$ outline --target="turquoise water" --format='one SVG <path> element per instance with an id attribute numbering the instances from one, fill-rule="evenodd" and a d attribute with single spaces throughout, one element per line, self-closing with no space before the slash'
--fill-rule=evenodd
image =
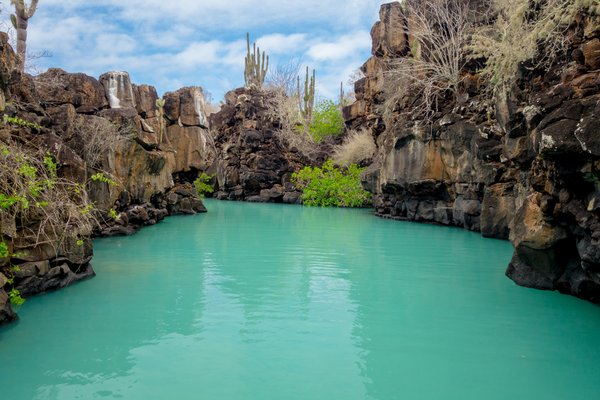
<path id="1" fill-rule="evenodd" d="M 511 254 L 511 245 L 457 229 L 381 220 L 364 210 L 315 209 L 280 205 L 261 205 L 208 201 L 209 214 L 188 217 L 173 217 L 132 237 L 97 240 L 94 264 L 98 277 L 57 292 L 32 298 L 20 309 L 21 322 L 0 330 L 0 395 L 2 399 L 322 399 L 561 399 L 600 398 L 600 307 L 567 296 L 517 287 L 503 275 Z"/>

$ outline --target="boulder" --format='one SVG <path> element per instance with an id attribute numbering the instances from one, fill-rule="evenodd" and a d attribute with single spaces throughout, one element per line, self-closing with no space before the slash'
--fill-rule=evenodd
<path id="1" fill-rule="evenodd" d="M 111 109 L 128 108 L 135 108 L 136 106 L 135 97 L 129 74 L 124 71 L 111 71 L 100 76 L 99 80 L 104 88 L 106 97 L 108 99 Z"/>
<path id="2" fill-rule="evenodd" d="M 585 62 L 585 65 L 589 68 L 593 70 L 600 69 L 600 41 L 599 37 L 589 41 L 585 43 L 581 46 L 581 50 L 583 54 Z"/>
<path id="3" fill-rule="evenodd" d="M 8 295 L 4 289 L 0 287 L 0 326 L 14 321 L 17 319 L 17 316 L 12 309 Z"/>
<path id="4" fill-rule="evenodd" d="M 135 106 L 138 113 L 141 116 L 145 119 L 148 118 L 152 118 L 157 116 L 157 110 L 156 101 L 158 100 L 158 96 L 156 90 L 153 86 L 147 85 L 137 85 L 133 84 L 132 87 L 134 95 L 135 101 Z"/>
<path id="5" fill-rule="evenodd" d="M 50 105 L 71 104 L 78 110 L 87 112 L 101 110 L 109 105 L 104 88 L 100 82 L 93 77 L 80 73 L 68 73 L 62 69 L 54 68 L 50 68 L 45 73 L 38 75 L 34 78 L 34 83 L 39 95 L 39 99 L 43 104 Z"/>
<path id="6" fill-rule="evenodd" d="M 186 87 L 174 92 L 169 92 L 164 95 L 165 103 L 165 115 L 170 121 L 179 123 L 184 126 L 197 126 L 208 130 L 209 124 L 206 114 L 206 105 L 202 88 L 198 87 Z"/>
<path id="7" fill-rule="evenodd" d="M 407 28 L 407 23 L 405 14 L 399 1 L 381 5 L 380 10 L 380 20 L 374 26 L 371 31 L 372 41 L 372 55 L 380 57 L 395 57 L 407 55 L 409 49 L 408 42 L 408 38 L 406 34 Z"/>

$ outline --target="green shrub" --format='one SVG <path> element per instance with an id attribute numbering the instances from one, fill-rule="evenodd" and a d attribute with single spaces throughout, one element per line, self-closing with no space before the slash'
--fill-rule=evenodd
<path id="1" fill-rule="evenodd" d="M 318 143 L 328 136 L 334 136 L 342 134 L 345 126 L 343 117 L 340 109 L 336 103 L 330 100 L 321 100 L 316 103 L 313 113 L 312 121 L 309 127 L 309 132 L 312 138 Z"/>
<path id="2" fill-rule="evenodd" d="M 362 207 L 370 204 L 371 195 L 362 188 L 360 181 L 360 175 L 365 168 L 360 168 L 353 164 L 346 168 L 340 168 L 335 166 L 330 159 L 324 163 L 322 167 L 306 167 L 299 172 L 295 172 L 292 176 L 292 182 L 303 191 L 303 201 L 306 206 Z"/>
<path id="3" fill-rule="evenodd" d="M 209 175 L 204 172 L 202 172 L 194 182 L 195 189 L 199 197 L 202 198 L 207 194 L 213 193 L 214 187 L 210 183 L 213 177 L 213 176 Z"/>

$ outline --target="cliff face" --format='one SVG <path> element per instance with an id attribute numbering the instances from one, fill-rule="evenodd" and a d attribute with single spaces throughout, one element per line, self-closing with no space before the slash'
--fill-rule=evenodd
<path id="1" fill-rule="evenodd" d="M 508 96 L 496 99 L 492 110 L 487 109 L 476 68 L 466 69 L 463 91 L 457 104 L 443 104 L 431 119 L 414 117 L 406 104 L 391 111 L 384 104 L 389 93 L 384 93 L 393 60 L 410 56 L 410 16 L 398 2 L 381 6 L 380 21 L 372 28 L 373 56 L 361 67 L 364 75 L 355 85 L 357 101 L 344 110 L 348 125 L 370 127 L 378 145 L 378 153 L 374 163 L 363 176 L 365 187 L 374 194 L 376 213 L 384 217 L 452 225 L 479 232 L 484 236 L 511 240 L 515 247 L 515 252 L 506 274 L 520 285 L 543 289 L 556 290 L 600 303 L 600 138 L 600 58 L 600 22 L 597 16 L 582 16 L 568 32 L 573 45 L 572 57 L 549 70 L 532 72 L 523 67 L 520 79 Z"/>
<path id="2" fill-rule="evenodd" d="M 35 77 L 17 72 L 14 53 L 4 34 L 0 39 L 0 100 L 3 115 L 18 117 L 37 126 L 2 131 L 1 140 L 7 140 L 25 149 L 31 148 L 42 149 L 56 160 L 59 176 L 86 187 L 91 201 L 97 209 L 95 230 L 97 235 L 131 234 L 142 226 L 156 223 L 168 215 L 181 213 L 188 214 L 206 211 L 191 184 L 197 173 L 213 163 L 214 152 L 211 146 L 201 88 L 189 87 L 164 96 L 164 109 L 157 108 L 158 97 L 155 88 L 145 85 L 133 85 L 127 72 L 113 72 L 102 75 L 99 80 L 83 74 L 72 74 L 59 69 L 52 69 Z M 2 243 L 8 243 L 12 254 L 10 259 L 0 259 L 0 324 L 17 318 L 11 308 L 7 293 L 15 287 L 24 297 L 62 287 L 95 274 L 90 264 L 93 252 L 90 237 L 73 238 L 59 243 L 40 243 L 23 239 L 19 232 L 28 227 L 21 227 L 18 219 L 8 220 L 0 209 L 0 228 Z M 100 171 L 111 181 L 91 178 Z"/>
<path id="3" fill-rule="evenodd" d="M 231 200 L 242 200 L 254 202 L 274 202 L 295 204 L 301 202 L 300 194 L 290 182 L 292 173 L 306 166 L 323 160 L 325 154 L 322 150 L 312 161 L 296 148 L 287 144 L 280 134 L 281 124 L 276 108 L 277 96 L 274 92 L 262 90 L 240 88 L 226 94 L 225 98 L 226 102 L 218 113 L 211 115 L 210 120 L 217 153 L 216 161 L 211 170 L 216 175 L 218 187 L 217 198 Z"/>

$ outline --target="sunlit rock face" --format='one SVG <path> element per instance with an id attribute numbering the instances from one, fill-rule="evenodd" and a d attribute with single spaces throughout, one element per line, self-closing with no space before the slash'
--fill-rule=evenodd
<path id="1" fill-rule="evenodd" d="M 69 73 L 60 69 L 51 69 L 35 77 L 14 72 L 16 60 L 6 36 L 0 34 L 0 75 L 13 78 L 0 81 L 0 104 L 22 118 L 40 126 L 36 132 L 15 129 L 13 133 L 21 145 L 44 149 L 57 160 L 59 176 L 85 186 L 91 200 L 98 209 L 97 235 L 115 235 L 132 234 L 143 226 L 155 224 L 168 215 L 197 213 L 206 211 L 191 183 L 199 173 L 213 163 L 214 156 L 201 88 L 185 88 L 177 92 L 177 118 L 172 122 L 158 109 L 156 88 L 148 85 L 132 85 L 128 72 L 107 72 L 98 79 L 79 73 Z M 0 218 L 0 234 L 4 237 L 9 233 L 11 245 L 18 255 L 9 260 L 0 258 L 0 324 L 11 322 L 16 318 L 8 297 L 9 289 L 16 288 L 25 296 L 58 289 L 94 275 L 90 262 L 93 253 L 91 237 L 55 243 L 34 243 L 19 237 L 18 221 Z M 10 285 L 5 272 L 10 263 L 19 266 L 19 272 L 11 275 Z M 114 184 L 91 179 L 101 170 Z M 116 215 L 116 219 L 109 217 L 109 209 Z"/>
<path id="2" fill-rule="evenodd" d="M 159 98 L 156 90 L 153 86 L 143 84 L 141 85 L 137 85 L 133 84 L 132 88 L 134 95 L 137 113 L 145 119 L 153 118 L 157 116 L 157 109 L 156 102 Z"/>
<path id="3" fill-rule="evenodd" d="M 135 98 L 130 78 L 128 73 L 123 71 L 112 71 L 101 75 L 99 79 L 105 90 L 106 96 L 109 102 L 111 108 L 115 109 L 122 108 L 135 108 L 136 106 Z"/>
<path id="4" fill-rule="evenodd" d="M 165 116 L 172 122 L 185 126 L 197 126 L 208 130 L 209 126 L 206 114 L 206 107 L 202 88 L 198 87 L 185 87 L 175 92 L 169 92 L 165 94 Z"/>
<path id="5" fill-rule="evenodd" d="M 378 146 L 378 155 L 363 176 L 363 185 L 374 194 L 376 213 L 384 217 L 459 226 L 491 237 L 511 240 L 515 247 L 515 253 L 506 274 L 518 284 L 542 289 L 557 290 L 600 303 L 600 137 L 598 133 L 600 109 L 600 74 L 595 50 L 600 42 L 599 16 L 582 16 L 569 34 L 573 44 L 571 57 L 548 71 L 537 72 L 536 77 L 524 67 L 519 73 L 523 77 L 510 96 L 497 96 L 491 112 L 486 112 L 486 96 L 481 87 L 476 67 L 465 67 L 461 101 L 442 100 L 437 113 L 428 119 L 417 117 L 411 108 L 416 96 L 408 90 L 402 92 L 396 105 L 391 109 L 387 103 L 391 63 L 401 58 L 411 57 L 411 17 L 399 2 L 381 5 L 380 19 L 373 28 L 373 55 L 361 68 L 364 76 L 355 83 L 356 102 L 343 110 L 348 126 L 370 129 Z M 483 2 L 472 0 L 472 7 L 485 7 Z"/>
<path id="6" fill-rule="evenodd" d="M 37 75 L 34 79 L 36 89 L 43 104 L 49 107 L 65 104 L 71 104 L 79 113 L 94 112 L 100 110 L 109 106 L 103 85 L 96 79 L 90 76 L 80 73 L 70 73 L 58 68 L 52 68 L 42 74 Z"/>

